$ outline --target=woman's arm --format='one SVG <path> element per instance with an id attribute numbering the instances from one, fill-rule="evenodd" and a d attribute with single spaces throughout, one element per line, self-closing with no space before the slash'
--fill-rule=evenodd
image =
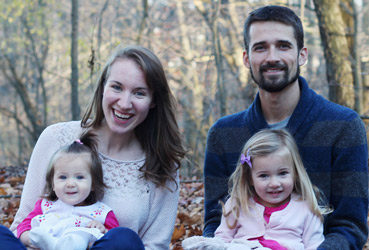
<path id="1" fill-rule="evenodd" d="M 177 212 L 179 195 L 179 175 L 177 171 L 176 179 L 175 177 L 178 188 L 172 180 L 167 182 L 167 188 L 155 187 L 154 183 L 152 186 L 153 187 L 152 194 L 153 196 L 149 214 L 146 222 L 144 226 L 140 230 L 139 234 L 145 246 L 145 250 L 168 250 L 169 248 L 171 238 L 174 228 L 175 221 Z"/>
<path id="2" fill-rule="evenodd" d="M 18 225 L 32 210 L 33 206 L 42 194 L 43 189 L 45 185 L 45 181 L 46 171 L 51 157 L 58 147 L 59 146 L 55 139 L 55 138 L 49 126 L 42 133 L 37 142 L 35 146 L 29 163 L 26 177 L 24 186 L 22 192 L 21 200 L 19 210 L 18 210 L 13 223 L 10 228 L 11 231 L 14 231 Z"/>

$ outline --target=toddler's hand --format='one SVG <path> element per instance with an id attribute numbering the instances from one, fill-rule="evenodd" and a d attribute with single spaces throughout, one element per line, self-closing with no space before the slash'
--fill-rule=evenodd
<path id="1" fill-rule="evenodd" d="M 217 238 L 209 238 L 201 236 L 193 236 L 191 237 L 186 239 L 182 241 L 182 247 L 186 250 L 226 250 L 226 248 L 227 244 L 222 241 L 221 239 Z"/>
<path id="2" fill-rule="evenodd" d="M 24 232 L 23 232 L 20 237 L 21 242 L 27 247 L 33 249 L 40 249 L 37 247 L 33 246 L 32 242 L 31 241 L 29 236 L 30 232 L 29 230 Z"/>
<path id="3" fill-rule="evenodd" d="M 104 225 L 97 221 L 90 221 L 87 226 L 87 228 L 95 228 L 99 229 L 101 233 L 105 234 L 108 230 L 106 229 Z"/>

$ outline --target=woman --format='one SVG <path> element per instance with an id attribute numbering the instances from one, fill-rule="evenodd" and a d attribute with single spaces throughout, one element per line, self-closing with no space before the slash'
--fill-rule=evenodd
<path id="1" fill-rule="evenodd" d="M 118 220 L 120 227 L 109 231 L 106 235 L 96 242 L 91 249 L 145 249 L 168 249 L 176 215 L 179 192 L 177 171 L 180 166 L 180 160 L 185 154 L 175 116 L 175 103 L 167 82 L 163 68 L 159 60 L 152 52 L 145 48 L 137 46 L 132 46 L 123 49 L 119 48 L 110 58 L 106 64 L 98 80 L 94 96 L 81 122 L 75 121 L 51 125 L 42 133 L 34 149 L 30 162 L 23 191 L 19 210 L 10 229 L 14 230 L 33 208 L 32 206 L 42 193 L 48 163 L 53 153 L 63 146 L 72 142 L 78 138 L 84 130 L 88 129 L 97 135 L 98 143 L 98 149 L 102 162 L 104 174 L 104 181 L 108 188 L 102 201 L 112 208 Z"/>

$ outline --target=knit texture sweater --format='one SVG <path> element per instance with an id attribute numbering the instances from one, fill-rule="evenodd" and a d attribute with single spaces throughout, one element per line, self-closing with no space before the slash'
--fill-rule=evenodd
<path id="1" fill-rule="evenodd" d="M 350 109 L 328 101 L 310 89 L 304 78 L 299 77 L 299 82 L 301 97 L 287 125 L 286 129 L 294 136 L 305 167 L 312 182 L 323 192 L 334 211 L 325 218 L 324 225 L 325 240 L 318 249 L 337 250 L 354 249 L 361 250 L 366 241 L 368 232 L 367 224 L 368 206 L 368 153 L 365 127 L 357 113 Z M 221 207 L 218 200 L 225 201 L 228 191 L 228 180 L 235 168 L 242 148 L 247 140 L 258 131 L 269 127 L 262 113 L 259 93 L 249 108 L 241 112 L 220 118 L 210 129 L 208 135 L 204 169 L 205 193 L 205 215 L 204 236 L 212 237 L 221 220 Z"/>
<path id="2" fill-rule="evenodd" d="M 176 216 L 179 194 L 179 190 L 173 181 L 168 181 L 167 188 L 159 187 L 144 178 L 141 178 L 142 174 L 138 169 L 144 164 L 145 159 L 133 161 L 122 161 L 113 159 L 103 154 L 99 153 L 101 159 L 104 176 L 104 182 L 108 187 L 105 192 L 102 202 L 108 205 L 114 212 L 121 227 L 127 227 L 138 233 L 147 250 L 168 250 L 174 226 Z M 15 231 L 17 226 L 32 210 L 36 202 L 43 193 L 43 189 L 45 185 L 45 178 L 48 165 L 52 156 L 57 150 L 79 138 L 83 130 L 80 121 L 67 122 L 55 124 L 48 127 L 44 130 L 37 142 L 31 157 L 22 194 L 20 206 L 10 230 Z"/>

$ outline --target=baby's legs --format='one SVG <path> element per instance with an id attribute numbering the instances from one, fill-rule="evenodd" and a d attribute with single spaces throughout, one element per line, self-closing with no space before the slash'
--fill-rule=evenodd
<path id="1" fill-rule="evenodd" d="M 54 250 L 64 250 L 68 249 L 73 250 L 86 250 L 88 246 L 89 240 L 91 236 L 91 234 L 81 231 L 79 232 L 75 231 L 66 234 L 61 237 L 58 241 L 56 245 Z"/>
<path id="2" fill-rule="evenodd" d="M 40 248 L 42 250 L 50 250 L 54 249 L 57 241 L 57 239 L 55 238 L 49 233 L 44 229 L 40 227 L 37 227 L 30 230 L 29 238 L 33 246 Z"/>

